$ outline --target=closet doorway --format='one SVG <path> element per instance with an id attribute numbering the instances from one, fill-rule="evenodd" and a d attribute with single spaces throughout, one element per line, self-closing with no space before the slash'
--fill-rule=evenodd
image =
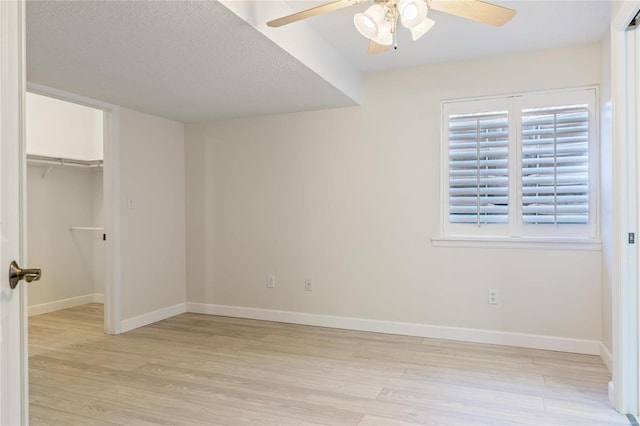
<path id="1" fill-rule="evenodd" d="M 24 220 L 26 258 L 29 264 L 38 266 L 43 272 L 42 279 L 29 287 L 28 295 L 29 317 L 90 304 L 103 320 L 106 333 L 119 333 L 113 305 L 113 267 L 112 244 L 107 244 L 110 214 L 106 214 L 112 205 L 113 193 L 105 193 L 105 181 L 111 176 L 108 171 L 109 161 L 105 162 L 105 150 L 112 141 L 113 111 L 67 100 L 62 96 L 48 96 L 40 90 L 28 91 L 26 98 L 26 213 Z"/>

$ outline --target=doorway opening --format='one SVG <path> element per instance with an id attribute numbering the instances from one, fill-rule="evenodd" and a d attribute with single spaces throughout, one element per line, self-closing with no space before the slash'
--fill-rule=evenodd
<path id="1" fill-rule="evenodd" d="M 103 111 L 28 92 L 26 99 L 27 206 L 26 235 L 27 257 L 29 263 L 38 265 L 44 272 L 42 279 L 30 288 L 28 294 L 29 317 L 85 304 L 104 303 L 105 264 L 105 247 L 103 187 Z"/>
<path id="2" fill-rule="evenodd" d="M 119 233 L 117 156 L 119 112 L 118 107 L 42 86 L 29 84 L 27 88 L 25 122 L 26 133 L 25 144 L 26 165 L 24 177 L 26 181 L 25 250 L 29 264 L 42 268 L 42 277 L 27 293 L 29 316 L 41 314 L 93 303 L 104 304 L 104 309 L 96 305 L 102 319 L 106 334 L 120 334 L 119 271 L 118 242 Z"/>

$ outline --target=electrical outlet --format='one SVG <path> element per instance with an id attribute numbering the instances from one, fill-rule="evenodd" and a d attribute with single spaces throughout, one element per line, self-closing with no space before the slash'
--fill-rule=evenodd
<path id="1" fill-rule="evenodd" d="M 270 288 L 275 288 L 275 275 L 269 274 L 267 277 L 267 287 Z"/>
<path id="2" fill-rule="evenodd" d="M 496 289 L 489 289 L 488 292 L 488 303 L 491 304 L 498 304 L 498 290 Z"/>
<path id="3" fill-rule="evenodd" d="M 312 291 L 312 280 L 310 278 L 306 278 L 308 279 L 305 279 L 305 283 L 304 287 L 305 291 Z"/>

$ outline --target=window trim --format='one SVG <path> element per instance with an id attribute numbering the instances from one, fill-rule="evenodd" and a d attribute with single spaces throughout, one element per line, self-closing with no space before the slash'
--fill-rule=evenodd
<path id="1" fill-rule="evenodd" d="M 599 89 L 597 85 L 563 89 L 526 92 L 482 97 L 451 99 L 441 101 L 441 139 L 440 232 L 439 236 L 431 238 L 431 245 L 435 247 L 454 247 L 519 248 L 577 250 L 600 250 L 600 132 Z M 529 108 L 542 98 L 549 96 L 561 97 L 563 94 L 593 97 L 593 111 L 589 110 L 593 117 L 590 128 L 589 164 L 590 172 L 590 215 L 595 218 L 589 225 L 587 235 L 573 235 L 569 233 L 559 236 L 551 236 L 548 231 L 553 225 L 525 225 L 517 215 L 522 213 L 521 191 L 522 179 L 520 170 L 521 154 L 520 137 L 522 108 Z M 510 112 L 509 123 L 510 138 L 517 136 L 515 150 L 510 143 L 509 162 L 509 195 L 509 225 L 486 224 L 474 229 L 486 228 L 480 232 L 459 232 L 460 227 L 449 223 L 448 201 L 449 191 L 449 168 L 448 113 L 463 113 L 465 104 L 469 105 L 473 102 L 478 102 L 486 112 L 493 106 L 507 103 Z M 546 230 L 525 234 L 521 231 L 533 227 L 545 226 Z M 513 108 L 517 101 L 520 108 Z M 483 112 L 477 109 L 473 112 Z"/>
<path id="2" fill-rule="evenodd" d="M 451 236 L 447 237 L 430 237 L 432 247 L 480 248 L 487 248 L 502 249 L 506 248 L 551 250 L 592 251 L 601 251 L 602 247 L 601 240 L 594 238 L 574 238 L 552 237 L 543 238 L 531 237 L 492 237 L 470 236 L 462 237 Z"/>

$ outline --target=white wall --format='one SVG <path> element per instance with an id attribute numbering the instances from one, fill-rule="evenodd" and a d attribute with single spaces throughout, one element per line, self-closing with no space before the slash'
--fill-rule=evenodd
<path id="1" fill-rule="evenodd" d="M 128 320 L 185 302 L 185 197 L 184 124 L 126 109 L 120 109 L 120 192 L 121 233 L 120 237 L 122 320 Z M 134 201 L 134 208 L 128 209 L 128 197 Z M 126 329 L 142 324 L 137 322 L 129 322 Z"/>
<path id="2" fill-rule="evenodd" d="M 613 196 L 614 192 L 613 180 L 612 104 L 611 83 L 611 39 L 609 34 L 602 42 L 602 87 L 600 92 L 601 122 L 601 199 L 602 257 L 602 342 L 610 354 L 612 351 L 612 289 L 614 261 L 614 238 L 613 231 L 614 227 Z"/>
<path id="3" fill-rule="evenodd" d="M 404 322 L 505 331 L 594 340 L 601 339 L 601 253 L 597 251 L 574 251 L 432 247 L 428 238 L 440 235 L 440 101 L 447 99 L 542 90 L 598 84 L 601 80 L 600 45 L 580 47 L 424 67 L 369 75 L 363 81 L 362 106 L 358 107 L 187 125 L 186 140 L 187 252 L 187 284 L 188 302 L 237 306 Z M 487 305 L 487 288 L 500 289 L 500 305 Z M 266 288 L 266 275 L 276 274 L 276 289 Z M 306 293 L 302 286 L 306 277 L 313 278 L 314 290 Z"/>
<path id="4" fill-rule="evenodd" d="M 91 295 L 95 292 L 93 270 L 94 257 L 93 242 L 95 237 L 92 232 L 70 231 L 70 226 L 93 226 L 93 215 L 92 202 L 94 194 L 90 169 L 73 167 L 55 167 L 43 178 L 48 166 L 36 165 L 29 165 L 27 171 L 27 202 L 28 266 L 41 268 L 43 272 L 42 279 L 29 286 L 29 307 L 77 297 Z"/>
<path id="5" fill-rule="evenodd" d="M 37 125 L 28 125 L 26 136 L 26 148 L 28 154 L 83 160 L 98 160 L 103 158 L 103 111 L 27 92 L 26 113 L 28 123 L 37 123 Z"/>

